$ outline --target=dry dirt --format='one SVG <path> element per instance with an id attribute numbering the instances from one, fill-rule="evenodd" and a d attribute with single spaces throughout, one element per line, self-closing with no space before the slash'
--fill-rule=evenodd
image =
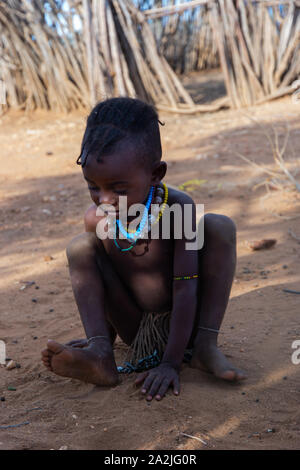
<path id="1" fill-rule="evenodd" d="M 80 168 L 75 164 L 85 123 L 85 114 L 62 115 L 9 113 L 0 118 L 1 156 L 0 196 L 1 200 L 0 245 L 1 293 L 0 338 L 6 342 L 8 356 L 22 366 L 12 370 L 0 369 L 0 405 L 0 426 L 28 423 L 16 428 L 0 429 L 0 449 L 89 449 L 299 449 L 300 429 L 300 366 L 291 362 L 293 340 L 300 340 L 299 295 L 283 292 L 285 288 L 300 291 L 299 274 L 299 242 L 288 231 L 300 238 L 299 199 L 295 192 L 272 191 L 268 199 L 261 199 L 267 193 L 263 186 L 252 189 L 267 177 L 237 156 L 237 152 L 272 169 L 272 156 L 267 138 L 256 124 L 248 119 L 245 113 L 268 125 L 272 123 L 279 129 L 281 141 L 284 137 L 286 121 L 292 129 L 286 155 L 289 169 L 295 170 L 300 149 L 300 104 L 295 104 L 288 98 L 242 111 L 224 110 L 217 113 L 195 116 L 161 115 L 166 125 L 161 128 L 164 156 L 169 165 L 165 182 L 175 186 L 192 179 L 207 180 L 191 193 L 197 203 L 204 203 L 206 212 L 225 214 L 233 218 L 238 229 L 238 262 L 229 304 L 219 339 L 219 345 L 234 364 L 247 372 L 248 380 L 240 385 L 224 384 L 208 374 L 194 370 L 185 365 L 181 373 L 181 394 L 177 398 L 170 393 L 160 402 L 147 403 L 134 386 L 134 375 L 122 376 L 122 384 L 112 389 L 99 388 L 73 380 L 56 376 L 44 369 L 39 357 L 48 337 L 63 342 L 84 336 L 69 279 L 65 248 L 70 239 L 83 230 L 83 214 L 90 201 Z M 272 249 L 252 252 L 246 242 L 274 237 L 278 242 Z M 122 362 L 125 347 L 118 341 L 115 350 L 118 363 Z M 202 439 L 206 444 L 180 434 L 185 433 Z"/>

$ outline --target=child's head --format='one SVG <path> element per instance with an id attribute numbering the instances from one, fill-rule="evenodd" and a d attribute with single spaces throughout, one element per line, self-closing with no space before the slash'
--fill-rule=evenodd
<path id="1" fill-rule="evenodd" d="M 165 175 L 166 169 L 166 163 L 161 161 L 162 152 L 159 128 L 159 120 L 156 110 L 151 106 L 137 99 L 122 97 L 109 99 L 96 105 L 89 115 L 82 143 L 80 156 L 76 162 L 82 165 L 84 177 L 88 181 L 92 199 L 97 205 L 101 203 L 113 204 L 117 209 L 117 200 L 119 195 L 126 195 L 128 199 L 128 205 L 144 202 L 151 185 L 157 185 Z"/>

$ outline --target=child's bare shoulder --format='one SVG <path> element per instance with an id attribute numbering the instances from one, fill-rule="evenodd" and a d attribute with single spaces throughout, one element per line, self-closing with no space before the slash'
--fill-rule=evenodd
<path id="1" fill-rule="evenodd" d="M 182 205 L 186 204 L 190 204 L 194 205 L 195 204 L 191 196 L 184 192 L 172 186 L 168 186 L 168 204 L 169 206 L 176 203 Z"/>

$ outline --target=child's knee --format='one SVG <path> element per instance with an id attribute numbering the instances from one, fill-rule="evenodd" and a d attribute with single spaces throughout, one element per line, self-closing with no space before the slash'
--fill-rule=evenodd
<path id="1" fill-rule="evenodd" d="M 207 213 L 204 217 L 204 227 L 205 235 L 221 243 L 227 243 L 235 246 L 236 242 L 236 226 L 234 222 L 230 217 L 223 215 L 211 213 Z"/>
<path id="2" fill-rule="evenodd" d="M 69 263 L 72 262 L 84 259 L 86 259 L 90 256 L 94 256 L 96 251 L 96 244 L 97 242 L 96 237 L 92 232 L 87 232 L 77 236 L 73 239 L 71 241 L 66 248 L 66 252 Z"/>

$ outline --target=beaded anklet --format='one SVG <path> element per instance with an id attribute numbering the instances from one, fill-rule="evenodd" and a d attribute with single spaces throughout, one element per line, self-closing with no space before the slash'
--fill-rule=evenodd
<path id="1" fill-rule="evenodd" d="M 199 326 L 198 329 L 201 329 L 217 333 L 219 333 L 219 330 L 210 328 L 206 328 L 206 327 Z"/>
<path id="2" fill-rule="evenodd" d="M 105 338 L 110 339 L 106 336 L 93 336 L 95 337 L 91 337 L 87 339 L 88 344 L 91 340 L 99 338 Z"/>
<path id="3" fill-rule="evenodd" d="M 194 274 L 196 275 L 188 276 L 175 276 L 174 275 L 173 280 L 188 280 L 195 279 L 199 277 L 198 274 Z"/>

